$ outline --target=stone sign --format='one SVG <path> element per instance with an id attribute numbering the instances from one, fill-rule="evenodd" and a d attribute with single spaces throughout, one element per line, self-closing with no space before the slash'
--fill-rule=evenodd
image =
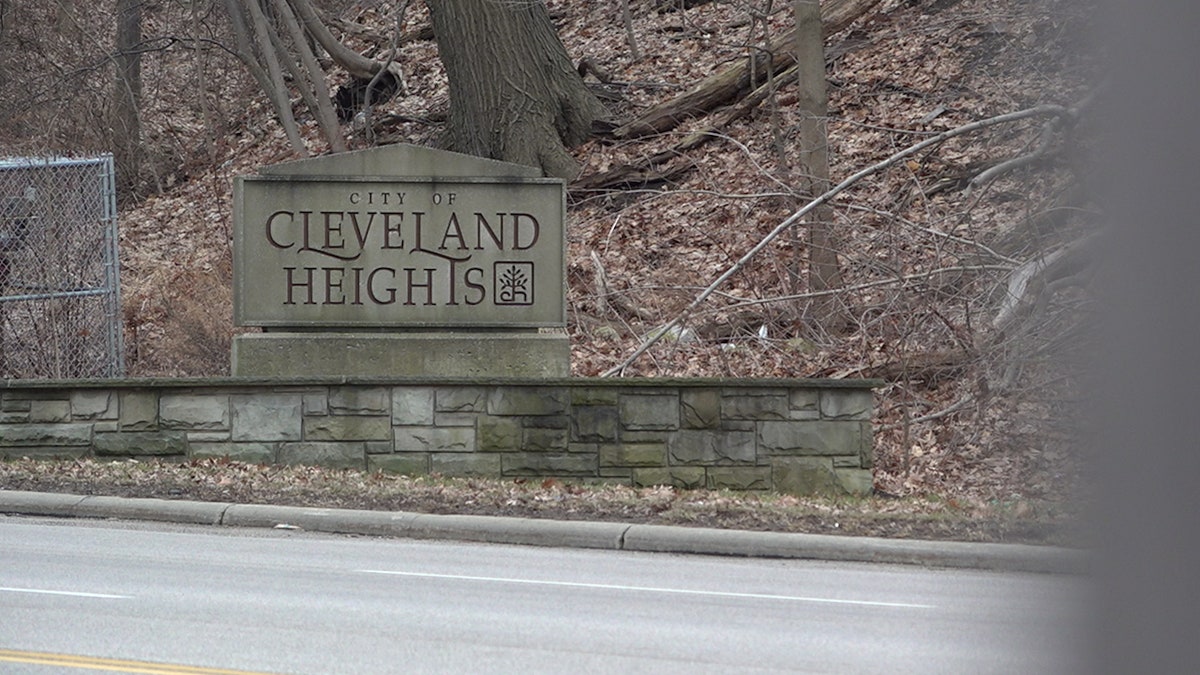
<path id="1" fill-rule="evenodd" d="M 439 180 L 259 176 L 238 178 L 235 189 L 235 323 L 252 326 L 421 326 L 430 327 L 495 326 L 530 327 L 565 325 L 564 278 L 564 207 L 561 181 L 529 178 L 484 178 Z"/>
<path id="2" fill-rule="evenodd" d="M 565 190 L 562 180 L 541 178 L 538 169 L 410 145 L 394 145 L 268 166 L 259 175 L 236 178 L 234 189 L 234 321 L 264 330 L 234 337 L 232 372 L 240 376 L 437 376 L 562 377 L 569 374 L 569 342 L 565 333 Z"/>

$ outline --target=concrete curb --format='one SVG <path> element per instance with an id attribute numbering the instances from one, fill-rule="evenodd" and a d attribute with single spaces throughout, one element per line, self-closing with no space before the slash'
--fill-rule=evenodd
<path id="1" fill-rule="evenodd" d="M 578 521 L 374 511 L 92 496 L 0 490 L 0 513 L 17 515 L 128 519 L 190 524 L 254 527 L 292 526 L 314 532 L 468 541 L 490 543 L 587 548 L 666 553 L 903 564 L 1018 572 L 1075 574 L 1087 572 L 1090 558 L 1085 551 L 1052 547 L 853 537 Z"/>

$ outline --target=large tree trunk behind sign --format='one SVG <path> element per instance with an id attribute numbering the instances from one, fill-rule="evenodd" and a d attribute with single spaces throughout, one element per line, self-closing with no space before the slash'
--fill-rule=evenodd
<path id="1" fill-rule="evenodd" d="M 573 180 L 579 168 L 565 148 L 582 142 L 589 136 L 593 121 L 605 114 L 601 102 L 585 87 L 557 36 L 545 6 L 541 1 L 451 0 L 432 0 L 428 2 L 441 57 L 449 79 L 451 104 L 446 143 L 450 150 L 542 168 L 544 174 Z"/>

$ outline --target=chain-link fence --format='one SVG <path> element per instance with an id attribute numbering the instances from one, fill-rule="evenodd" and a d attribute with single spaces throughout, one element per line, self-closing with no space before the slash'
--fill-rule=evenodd
<path id="1" fill-rule="evenodd" d="M 113 161 L 110 155 L 90 159 L 42 158 L 0 159 L 0 378 L 53 378 L 118 377 L 124 374 L 117 254 L 117 231 Z"/>

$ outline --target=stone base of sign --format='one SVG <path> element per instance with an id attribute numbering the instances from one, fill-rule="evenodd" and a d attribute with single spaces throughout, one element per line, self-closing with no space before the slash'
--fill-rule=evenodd
<path id="1" fill-rule="evenodd" d="M 570 344 L 565 334 L 468 332 L 446 333 L 338 333 L 271 332 L 235 336 L 232 351 L 232 375 L 240 377 L 485 377 L 510 378 L 562 378 L 570 375 Z"/>

